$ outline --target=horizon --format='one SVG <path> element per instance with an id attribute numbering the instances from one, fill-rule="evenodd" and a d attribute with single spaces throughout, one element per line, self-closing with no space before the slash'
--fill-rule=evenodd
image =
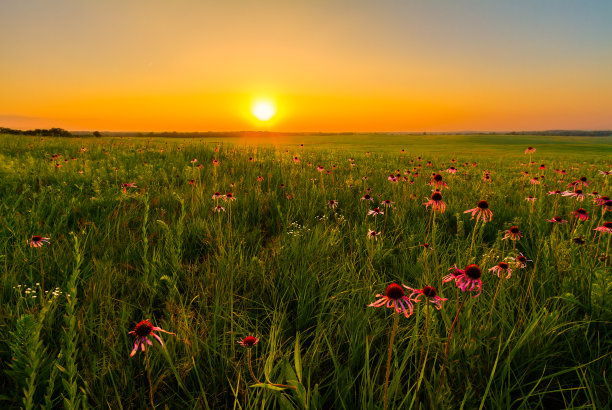
<path id="1" fill-rule="evenodd" d="M 542 0 L 535 5 L 527 1 L 478 3 L 468 1 L 390 2 L 345 1 L 297 3 L 273 1 L 262 4 L 232 1 L 223 4 L 185 0 L 170 5 L 157 1 L 86 3 L 70 0 L 51 2 L 32 0 L 0 5 L 0 36 L 13 40 L 0 44 L 4 64 L 0 68 L 0 124 L 9 128 L 29 129 L 57 127 L 73 131 L 138 132 L 241 132 L 236 130 L 283 132 L 429 133 L 576 130 L 612 130 L 612 27 L 606 20 L 612 13 L 612 3 L 603 0 L 584 2 Z"/>

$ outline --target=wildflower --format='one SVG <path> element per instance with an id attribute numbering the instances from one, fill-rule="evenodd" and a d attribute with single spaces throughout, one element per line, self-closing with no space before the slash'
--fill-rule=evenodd
<path id="1" fill-rule="evenodd" d="M 135 188 L 137 187 L 135 183 L 122 183 L 121 186 L 123 189 L 124 194 L 126 191 L 127 193 L 127 188 Z"/>
<path id="2" fill-rule="evenodd" d="M 594 201 L 595 205 L 600 206 L 604 205 L 606 202 L 611 200 L 610 197 L 606 196 L 599 196 L 599 197 L 594 199 Z"/>
<path id="3" fill-rule="evenodd" d="M 329 200 L 327 205 L 329 205 L 327 206 L 333 209 L 337 207 L 338 206 L 338 202 L 337 201 L 332 199 L 333 200 Z"/>
<path id="4" fill-rule="evenodd" d="M 384 199 L 386 200 L 382 201 L 382 205 L 386 207 L 389 207 L 393 205 L 393 202 L 388 199 Z"/>
<path id="5" fill-rule="evenodd" d="M 244 347 L 248 348 L 252 348 L 253 347 L 258 343 L 260 339 L 259 338 L 255 336 L 250 335 L 245 337 L 241 340 L 238 340 L 237 343 Z"/>
<path id="6" fill-rule="evenodd" d="M 517 226 L 512 226 L 506 231 L 505 232 L 504 240 L 509 238 L 512 240 L 519 240 L 522 236 L 522 234 Z"/>
<path id="7" fill-rule="evenodd" d="M 482 290 L 482 279 L 481 281 L 482 272 L 477 264 L 468 264 L 463 270 L 459 269 L 455 266 L 453 274 L 456 286 L 464 292 L 468 291 L 472 292 L 477 291 L 478 293 L 472 297 L 478 297 Z"/>
<path id="8" fill-rule="evenodd" d="M 215 192 L 212 196 L 212 199 L 216 200 L 219 199 L 224 198 L 224 195 L 219 192 Z"/>
<path id="9" fill-rule="evenodd" d="M 530 180 L 530 182 L 531 184 L 536 185 L 540 184 L 540 181 L 538 177 L 536 176 L 534 177 Z"/>
<path id="10" fill-rule="evenodd" d="M 446 204 L 443 202 L 441 193 L 436 191 L 431 195 L 430 199 L 431 200 L 426 203 L 422 204 L 426 206 L 426 210 L 431 204 L 433 212 L 434 211 L 438 211 L 442 214 L 444 212 L 446 208 Z"/>
<path id="11" fill-rule="evenodd" d="M 536 149 L 530 146 L 525 150 L 525 154 L 531 154 L 536 152 Z"/>
<path id="12" fill-rule="evenodd" d="M 319 172 L 323 172 L 324 171 L 324 167 L 320 165 L 317 167 L 317 171 Z"/>
<path id="13" fill-rule="evenodd" d="M 559 190 L 554 190 L 556 191 L 550 191 L 549 190 L 548 195 L 558 195 L 563 193 Z"/>
<path id="14" fill-rule="evenodd" d="M 571 212 L 571 213 L 574 217 L 578 218 L 583 221 L 585 221 L 589 219 L 589 216 L 586 210 L 582 208 L 580 208 L 575 211 Z"/>
<path id="15" fill-rule="evenodd" d="M 447 184 L 443 181 L 443 178 L 441 174 L 434 174 L 432 179 L 429 184 L 436 187 L 437 188 L 441 188 L 443 187 L 448 188 Z"/>
<path id="16" fill-rule="evenodd" d="M 194 157 L 191 161 L 190 159 L 190 163 L 194 164 L 198 162 L 199 161 L 195 158 Z"/>
<path id="17" fill-rule="evenodd" d="M 363 201 L 368 201 L 373 202 L 374 200 L 369 194 L 365 194 L 361 199 Z"/>
<path id="18" fill-rule="evenodd" d="M 450 167 L 446 170 L 447 173 L 454 174 L 458 171 L 457 170 L 455 167 L 452 166 Z"/>
<path id="19" fill-rule="evenodd" d="M 482 200 L 477 203 L 477 207 L 475 208 L 464 211 L 464 213 L 471 213 L 472 215 L 471 220 L 476 216 L 477 222 L 481 217 L 485 223 L 491 220 L 493 213 L 489 208 L 489 204 L 486 200 Z"/>
<path id="20" fill-rule="evenodd" d="M 224 212 L 225 210 L 225 208 L 220 205 L 216 205 L 213 209 L 214 212 Z"/>
<path id="21" fill-rule="evenodd" d="M 195 186 L 195 180 L 191 179 L 187 182 L 189 182 L 189 185 L 194 186 Z"/>
<path id="22" fill-rule="evenodd" d="M 163 342 L 161 338 L 153 332 L 158 331 L 170 334 L 174 334 L 175 333 L 168 332 L 158 327 L 153 326 L 148 319 L 140 322 L 136 325 L 133 331 L 128 333 L 136 336 L 136 338 L 132 352 L 130 353 L 130 357 L 134 356 L 138 350 L 139 345 L 144 352 L 147 344 L 152 345 L 152 343 L 148 336 L 153 336 L 160 344 L 163 348 Z"/>
<path id="23" fill-rule="evenodd" d="M 507 262 L 501 262 L 488 270 L 492 272 L 501 278 L 501 275 L 505 273 L 506 275 L 506 279 L 509 279 L 511 276 L 512 270 Z"/>
<path id="24" fill-rule="evenodd" d="M 594 229 L 595 231 L 612 233 L 612 222 L 604 222 L 603 225 Z"/>
<path id="25" fill-rule="evenodd" d="M 588 186 L 588 182 L 586 177 L 584 175 L 577 180 L 575 181 L 577 186 L 584 186 L 584 187 Z"/>
<path id="26" fill-rule="evenodd" d="M 219 165 L 219 161 L 218 160 L 213 158 L 212 161 L 213 166 L 215 166 Z"/>
<path id="27" fill-rule="evenodd" d="M 259 176 L 258 175 L 257 180 L 260 182 L 264 181 L 264 177 L 263 176 Z"/>
<path id="28" fill-rule="evenodd" d="M 525 200 L 528 201 L 535 202 L 536 199 L 538 199 L 534 197 L 530 195 L 531 196 L 526 197 Z"/>
<path id="29" fill-rule="evenodd" d="M 232 201 L 236 200 L 236 199 L 232 193 L 230 192 L 228 193 L 224 196 L 225 201 Z"/>
<path id="30" fill-rule="evenodd" d="M 439 311 L 442 307 L 442 302 L 448 300 L 447 298 L 443 298 L 438 295 L 436 289 L 432 286 L 426 286 L 422 289 L 415 289 L 408 287 L 406 287 L 412 291 L 412 294 L 408 297 L 415 302 L 419 302 L 419 297 L 423 296 L 428 300 L 435 305 Z"/>
<path id="31" fill-rule="evenodd" d="M 573 191 L 565 191 L 562 193 L 562 197 L 563 196 L 575 197 L 577 201 L 583 201 L 585 198 L 585 196 L 582 190 L 580 189 L 576 189 Z"/>
<path id="32" fill-rule="evenodd" d="M 375 296 L 379 299 L 367 306 L 370 307 L 381 307 L 385 305 L 389 308 L 393 308 L 398 313 L 403 313 L 406 318 L 413 314 L 413 302 L 410 298 L 406 296 L 403 288 L 411 289 L 404 285 L 400 286 L 394 282 L 387 287 L 384 295 L 378 294 Z"/>
<path id="33" fill-rule="evenodd" d="M 556 216 L 551 219 L 547 219 L 547 221 L 552 223 L 559 224 L 564 224 L 568 222 L 569 221 L 564 220 L 560 217 L 558 216 Z"/>
<path id="34" fill-rule="evenodd" d="M 516 268 L 524 268 L 527 266 L 526 263 L 531 261 L 533 260 L 529 260 L 521 253 L 520 253 L 514 258 L 513 258 L 515 265 Z"/>
<path id="35" fill-rule="evenodd" d="M 382 211 L 377 207 L 372 210 L 368 211 L 368 215 L 373 215 L 375 216 L 384 214 L 384 212 Z"/>
<path id="36" fill-rule="evenodd" d="M 374 231 L 376 230 L 369 230 L 367 235 L 368 239 L 372 239 L 377 240 L 377 238 L 382 234 L 379 232 Z"/>
<path id="37" fill-rule="evenodd" d="M 545 164 L 541 164 L 539 167 L 540 171 L 541 170 L 547 169 L 546 168 Z"/>
<path id="38" fill-rule="evenodd" d="M 43 246 L 44 244 L 48 244 L 50 238 L 38 236 L 39 235 L 33 235 L 29 241 L 27 241 L 27 242 L 30 247 L 38 248 Z"/>
<path id="39" fill-rule="evenodd" d="M 607 176 L 611 174 L 612 174 L 612 170 L 610 171 L 605 171 L 599 170 L 599 173 L 602 175 Z"/>
<path id="40" fill-rule="evenodd" d="M 299 158 L 298 157 L 294 157 L 293 159 L 294 163 L 299 163 Z"/>

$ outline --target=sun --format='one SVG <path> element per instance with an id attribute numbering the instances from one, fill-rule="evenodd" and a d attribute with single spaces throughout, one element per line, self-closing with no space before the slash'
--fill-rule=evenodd
<path id="1" fill-rule="evenodd" d="M 254 117 L 261 121 L 269 121 L 276 113 L 276 108 L 275 104 L 267 100 L 257 100 L 252 104 L 251 108 L 251 112 Z"/>

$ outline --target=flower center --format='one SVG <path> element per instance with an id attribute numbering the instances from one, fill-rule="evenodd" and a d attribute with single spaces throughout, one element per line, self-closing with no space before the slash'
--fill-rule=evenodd
<path id="1" fill-rule="evenodd" d="M 583 177 L 580 178 L 580 181 L 585 182 L 587 181 L 587 178 L 583 176 Z"/>
<path id="2" fill-rule="evenodd" d="M 467 276 L 472 279 L 478 279 L 481 277 L 482 273 L 478 265 L 474 264 L 470 264 L 464 269 L 466 276 Z"/>
<path id="3" fill-rule="evenodd" d="M 433 179 L 438 182 L 442 181 L 443 178 L 442 177 L 440 174 L 436 174 Z"/>
<path id="4" fill-rule="evenodd" d="M 586 214 L 586 210 L 581 208 L 576 211 L 579 214 Z"/>
<path id="5" fill-rule="evenodd" d="M 583 191 L 582 193 L 582 190 L 578 189 L 576 191 L 575 189 L 575 194 L 580 195 L 582 195 Z"/>
<path id="6" fill-rule="evenodd" d="M 509 229 L 510 233 L 514 234 L 518 234 L 520 231 L 518 227 L 514 226 Z"/>
<path id="7" fill-rule="evenodd" d="M 557 216 L 553 218 L 556 222 L 560 222 L 562 219 L 561 217 Z"/>
<path id="8" fill-rule="evenodd" d="M 256 338 L 253 336 L 248 336 L 243 339 L 243 344 L 248 347 L 250 347 L 254 346 L 257 342 L 257 338 Z"/>
<path id="9" fill-rule="evenodd" d="M 40 236 L 33 236 L 31 239 L 32 242 L 38 242 L 42 240 L 42 237 Z"/>
<path id="10" fill-rule="evenodd" d="M 422 291 L 425 296 L 429 298 L 436 297 L 437 293 L 436 289 L 434 287 L 430 286 L 425 286 Z"/>
<path id="11" fill-rule="evenodd" d="M 144 337 L 150 335 L 153 329 L 153 325 L 147 320 L 143 321 L 142 321 L 136 325 L 135 330 L 136 335 L 140 337 Z"/>
<path id="12" fill-rule="evenodd" d="M 436 201 L 441 201 L 442 199 L 442 195 L 440 193 L 436 192 L 432 194 L 431 199 L 431 200 Z"/>
<path id="13" fill-rule="evenodd" d="M 477 207 L 481 209 L 488 209 L 489 207 L 488 201 L 482 200 L 478 202 Z"/>
<path id="14" fill-rule="evenodd" d="M 507 270 L 508 268 L 508 264 L 505 262 L 500 262 L 498 265 L 498 267 L 504 270 Z"/>
<path id="15" fill-rule="evenodd" d="M 612 229 L 612 222 L 604 222 L 603 225 L 605 228 Z"/>
<path id="16" fill-rule="evenodd" d="M 403 288 L 399 285 L 395 283 L 391 283 L 387 288 L 385 292 L 385 296 L 389 297 L 388 298 L 396 300 L 401 298 L 405 296 L 405 294 Z"/>

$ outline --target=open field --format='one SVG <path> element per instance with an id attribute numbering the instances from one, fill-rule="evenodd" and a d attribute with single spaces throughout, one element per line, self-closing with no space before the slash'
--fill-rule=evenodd
<path id="1" fill-rule="evenodd" d="M 612 219 L 612 208 L 600 196 L 611 195 L 612 176 L 599 172 L 612 170 L 612 137 L 457 136 L 362 135 L 292 136 L 282 140 L 241 139 L 49 138 L 0 136 L 0 260 L 1 264 L 0 311 L 0 407 L 135 408 L 243 408 L 383 408 L 386 394 L 390 408 L 609 408 L 612 404 L 612 289 L 610 231 L 594 230 Z M 394 282 L 418 289 L 432 285 L 443 299 L 440 311 L 421 294 L 409 318 L 385 307 L 367 307 Z M 160 333 L 164 347 L 157 342 L 130 357 L 136 337 L 128 333 L 143 319 L 173 334 Z M 461 269 L 473 263 L 481 267 L 482 292 L 472 288 L 475 276 L 443 281 L 455 265 Z M 444 212 L 432 211 L 432 174 L 439 173 Z M 494 217 L 485 223 L 466 212 L 485 199 Z M 251 334 L 260 337 L 259 343 L 249 349 L 235 342 Z M 521 239 L 503 239 L 511 226 L 519 227 Z M 512 275 L 488 271 L 502 262 L 507 263 Z M 28 246 L 34 234 L 49 239 L 39 247 Z M 590 219 L 582 221 L 571 213 L 582 207 Z M 385 386 L 388 352 L 391 352 L 388 390 Z M 587 184 L 567 187 L 583 176 Z M 568 191 L 566 196 L 547 194 L 553 190 Z M 516 259 L 521 253 L 527 260 L 522 267 Z M 471 281 L 465 292 L 455 285 Z M 568 223 L 548 222 L 557 215 Z M 377 206 L 383 214 L 368 215 Z M 525 155 L 528 145 L 538 150 Z"/>

